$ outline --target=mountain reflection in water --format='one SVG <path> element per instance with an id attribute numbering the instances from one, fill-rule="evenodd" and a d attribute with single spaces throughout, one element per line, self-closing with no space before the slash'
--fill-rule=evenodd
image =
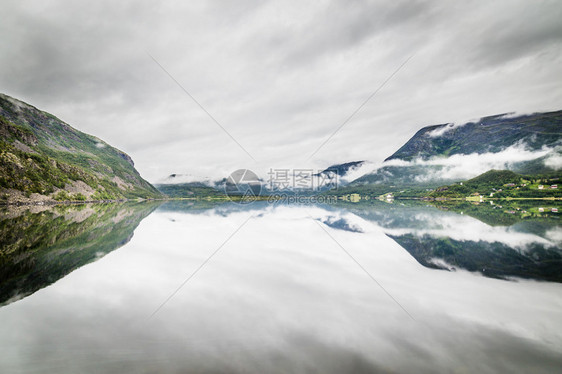
<path id="1" fill-rule="evenodd" d="M 6 209 L 0 221 L 2 236 L 2 300 L 5 305 L 0 310 L 0 372 L 114 373 L 197 372 L 270 373 L 444 373 L 457 372 L 500 373 L 554 373 L 562 369 L 562 284 L 560 280 L 560 226 L 556 215 L 509 216 L 509 223 L 487 212 L 485 207 L 387 203 L 345 204 L 335 206 L 251 204 L 241 206 L 229 203 L 171 201 L 167 202 L 57 208 L 35 212 Z M 342 250 L 341 245 L 378 283 L 373 282 Z M 414 319 L 397 306 L 399 302 Z"/>

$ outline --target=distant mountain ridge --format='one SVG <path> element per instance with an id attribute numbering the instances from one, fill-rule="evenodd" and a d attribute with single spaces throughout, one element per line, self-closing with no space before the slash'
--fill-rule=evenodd
<path id="1" fill-rule="evenodd" d="M 56 117 L 19 100 L 0 93 L 0 202 L 18 202 L 82 200 L 110 200 L 130 198 L 152 198 L 162 196 L 152 185 L 143 179 L 135 168 L 133 161 L 129 155 L 111 146 L 97 137 L 80 132 Z"/>
<path id="2" fill-rule="evenodd" d="M 410 161 L 416 158 L 420 158 L 424 160 L 437 156 L 449 156 L 457 154 L 470 154 L 474 153 L 499 152 L 519 142 L 524 142 L 526 147 L 532 150 L 540 149 L 545 146 L 551 147 L 562 144 L 562 111 L 539 113 L 517 116 L 506 114 L 485 117 L 477 121 L 460 125 L 444 124 L 425 127 L 420 130 L 406 143 L 385 161 L 396 159 Z"/>
<path id="3" fill-rule="evenodd" d="M 562 111 L 517 116 L 504 114 L 486 117 L 479 120 L 460 125 L 444 124 L 424 127 L 393 154 L 384 161 L 381 167 L 354 180 L 349 186 L 383 185 L 401 187 L 419 186 L 434 187 L 447 183 L 468 179 L 491 169 L 506 169 L 529 175 L 554 173 L 562 167 Z"/>
<path id="4" fill-rule="evenodd" d="M 201 197 L 212 197 L 225 196 L 224 188 L 222 189 L 217 186 L 214 187 L 202 182 L 188 182 L 184 183 L 167 183 L 155 184 L 155 187 L 162 193 L 170 198 Z"/>
<path id="5" fill-rule="evenodd" d="M 351 171 L 355 170 L 363 165 L 364 165 L 365 161 L 354 161 L 341 164 L 336 164 L 329 167 L 325 169 L 321 172 L 316 174 L 318 176 L 323 174 L 327 175 L 331 173 L 336 173 L 339 177 L 343 177 Z"/>
<path id="6" fill-rule="evenodd" d="M 213 180 L 209 178 L 196 177 L 190 174 L 185 174 L 173 173 L 162 179 L 154 186 L 162 193 L 170 197 L 186 197 L 203 196 L 208 197 L 225 195 L 225 186 L 227 182 L 227 178 Z M 340 164 L 332 165 L 325 169 L 315 174 L 311 174 L 313 180 L 309 185 L 317 186 L 315 184 L 322 180 L 333 180 L 340 185 L 345 185 L 350 182 L 348 178 L 351 173 L 356 171 L 364 165 L 366 161 L 353 161 Z M 273 193 L 302 194 L 312 194 L 316 191 L 309 188 L 311 187 L 295 187 L 290 185 L 279 190 L 271 191 L 268 180 L 264 179 L 260 179 L 262 185 L 261 194 L 265 195 Z M 289 170 L 290 173 L 295 170 Z"/>

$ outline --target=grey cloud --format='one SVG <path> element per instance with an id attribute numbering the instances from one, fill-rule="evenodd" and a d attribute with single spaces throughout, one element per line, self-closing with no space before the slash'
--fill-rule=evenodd
<path id="1" fill-rule="evenodd" d="M 559 22 L 562 16 L 562 12 L 557 3 L 549 2 L 546 8 L 538 7 L 520 12 L 520 18 L 510 18 L 497 27 L 497 32 L 481 33 L 482 46 L 480 55 L 484 56 L 485 52 L 493 56 L 495 61 L 501 61 L 507 58 L 516 58 L 526 54 L 535 53 L 542 50 L 543 48 L 553 46 L 562 47 L 562 24 Z M 485 31 L 492 31 L 488 25 Z M 527 22 L 522 18 L 527 17 Z"/>
<path id="2" fill-rule="evenodd" d="M 0 25 L 0 90 L 54 114 L 83 131 L 92 133 L 131 154 L 144 176 L 153 181 L 173 172 L 184 173 L 218 164 L 226 168 L 250 167 L 259 168 L 301 161 L 371 94 L 409 55 L 416 54 L 406 67 L 320 151 L 310 166 L 322 168 L 335 163 L 357 159 L 383 160 L 422 126 L 511 111 L 523 112 L 560 109 L 562 90 L 554 81 L 561 74 L 562 28 L 559 22 L 562 6 L 557 2 L 498 1 L 492 4 L 477 2 L 458 3 L 431 1 L 402 2 L 382 1 L 330 1 L 321 3 L 244 1 L 235 3 L 215 1 L 201 3 L 133 1 L 111 2 L 4 2 Z M 259 155 L 259 164 L 253 164 L 205 115 L 145 53 L 146 49 L 253 154 Z M 176 152 L 173 160 L 168 159 L 172 148 Z"/>
<path id="3" fill-rule="evenodd" d="M 279 64 L 285 65 L 308 66 L 317 59 L 325 56 L 332 57 L 343 51 L 352 49 L 357 45 L 384 32 L 388 32 L 417 18 L 423 18 L 432 14 L 428 4 L 419 1 L 411 2 L 399 2 L 385 3 L 378 1 L 337 1 L 329 4 L 318 11 L 302 16 L 307 19 L 290 22 L 283 15 L 278 21 L 278 28 L 271 31 L 261 47 L 263 53 L 274 51 L 274 55 L 280 55 Z"/>

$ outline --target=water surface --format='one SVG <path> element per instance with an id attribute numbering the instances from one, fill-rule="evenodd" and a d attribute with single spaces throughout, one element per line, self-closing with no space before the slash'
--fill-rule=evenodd
<path id="1" fill-rule="evenodd" d="M 0 373 L 54 372 L 59 373 L 213 373 L 222 372 L 245 373 L 552 373 L 562 370 L 562 338 L 561 227 L 556 214 L 537 214 L 535 208 L 525 206 L 513 214 L 471 206 L 434 207 L 421 204 L 377 203 L 330 206 L 251 204 L 247 205 L 177 202 L 161 204 L 129 204 L 62 208 L 32 212 L 5 211 L 0 226 L 2 233 L 0 336 Z"/>

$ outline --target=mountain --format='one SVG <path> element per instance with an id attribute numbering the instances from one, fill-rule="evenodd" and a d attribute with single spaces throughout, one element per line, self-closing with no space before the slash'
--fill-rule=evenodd
<path id="1" fill-rule="evenodd" d="M 209 197 L 222 197 L 226 196 L 224 186 L 227 178 L 223 178 L 219 180 L 212 180 L 211 178 L 198 176 L 191 174 L 185 174 L 173 173 L 159 180 L 154 186 L 162 193 L 169 197 L 176 198 Z"/>
<path id="2" fill-rule="evenodd" d="M 284 174 L 287 178 L 285 185 L 276 179 L 276 169 L 271 170 L 271 175 L 267 175 L 266 179 L 257 177 L 261 186 L 261 195 L 267 195 L 275 193 L 293 194 L 306 195 L 316 193 L 310 186 L 323 190 L 327 189 L 336 184 L 342 186 L 348 184 L 351 180 L 356 179 L 358 175 L 363 175 L 362 168 L 368 164 L 364 161 L 354 161 L 345 163 L 333 165 L 317 173 L 313 174 L 313 170 L 305 170 L 305 173 L 298 175 L 299 170 L 288 170 L 288 174 Z M 228 179 L 224 178 L 217 180 L 213 180 L 209 178 L 198 177 L 190 174 L 180 174 L 174 173 L 160 180 L 155 186 L 162 193 L 170 197 L 194 197 L 225 196 L 225 188 L 229 186 Z M 271 186 L 279 186 L 278 189 L 272 189 Z"/>
<path id="3" fill-rule="evenodd" d="M 515 183 L 519 182 L 522 176 L 514 172 L 507 170 L 491 170 L 489 171 L 469 180 L 464 183 L 466 185 L 471 185 L 478 186 L 490 184 L 499 184 L 501 185 L 511 183 Z"/>
<path id="4" fill-rule="evenodd" d="M 384 190 L 390 188 L 398 189 L 412 187 L 432 188 L 445 184 L 469 179 L 491 169 L 507 169 L 526 175 L 555 174 L 562 166 L 562 111 L 516 116 L 511 114 L 490 116 L 460 125 L 444 124 L 425 127 L 420 130 L 398 150 L 384 161 L 381 166 L 374 171 L 358 178 L 349 185 L 356 190 Z"/>
<path id="5" fill-rule="evenodd" d="M 155 187 L 162 193 L 170 197 L 175 198 L 198 197 L 214 197 L 225 196 L 225 192 L 217 187 L 213 187 L 203 182 L 189 182 L 185 183 L 169 183 L 155 184 Z"/>
<path id="6" fill-rule="evenodd" d="M 365 164 L 365 161 L 353 161 L 345 163 L 333 165 L 316 174 L 316 176 L 336 174 L 340 177 L 345 177 L 347 174 L 356 170 Z"/>
<path id="7" fill-rule="evenodd" d="M 482 118 L 475 122 L 470 122 L 457 126 L 453 124 L 444 124 L 425 127 L 418 131 L 412 138 L 385 161 L 396 160 L 410 161 L 416 159 L 426 160 L 438 156 L 451 156 L 457 154 L 469 154 L 498 153 L 519 142 L 524 143 L 526 149 L 539 150 L 546 146 L 551 147 L 562 145 L 562 111 L 539 113 L 527 115 L 515 116 L 508 114 L 496 115 Z"/>
<path id="8" fill-rule="evenodd" d="M 191 174 L 183 174 L 173 173 L 163 178 L 156 182 L 156 184 L 161 184 L 165 185 L 170 184 L 180 184 L 193 183 L 210 186 L 217 183 L 217 182 L 208 177 L 204 177 Z"/>
<path id="9" fill-rule="evenodd" d="M 526 176 L 507 170 L 489 170 L 489 171 L 469 180 L 462 182 L 446 186 L 441 186 L 430 192 L 425 194 L 425 197 L 438 199 L 447 198 L 456 198 L 477 199 L 490 197 L 499 198 L 553 198 L 562 196 L 562 191 L 558 189 L 558 184 L 561 175 L 535 176 Z"/>
<path id="10" fill-rule="evenodd" d="M 162 196 L 152 185 L 143 179 L 134 167 L 133 160 L 125 153 L 111 146 L 98 138 L 79 131 L 52 115 L 6 95 L 0 94 L 0 201 L 9 202 L 20 202 L 66 200 L 110 200 L 130 198 L 153 198 Z"/>

